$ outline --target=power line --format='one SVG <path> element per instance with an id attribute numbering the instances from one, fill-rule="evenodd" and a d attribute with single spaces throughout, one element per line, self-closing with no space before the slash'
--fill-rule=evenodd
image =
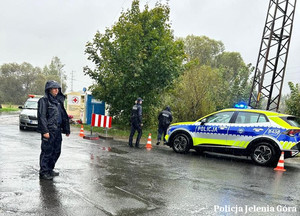
<path id="1" fill-rule="evenodd" d="M 120 10 L 121 12 L 124 5 L 127 0 L 124 0 L 120 8 L 114 17 L 112 21 L 112 25 L 116 19 L 116 17 L 120 14 Z"/>
<path id="2" fill-rule="evenodd" d="M 73 81 L 79 82 L 85 84 L 89 85 L 92 84 L 81 80 L 73 79 Z"/>

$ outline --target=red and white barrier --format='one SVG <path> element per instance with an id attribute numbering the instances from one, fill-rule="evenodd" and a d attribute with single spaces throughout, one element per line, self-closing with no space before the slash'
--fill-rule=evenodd
<path id="1" fill-rule="evenodd" d="M 112 121 L 112 117 L 103 115 L 96 114 L 92 114 L 92 117 L 91 126 L 102 127 L 111 128 Z"/>

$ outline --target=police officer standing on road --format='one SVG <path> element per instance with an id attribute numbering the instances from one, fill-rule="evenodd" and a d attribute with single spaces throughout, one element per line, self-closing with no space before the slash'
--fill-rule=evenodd
<path id="1" fill-rule="evenodd" d="M 160 142 L 162 134 L 163 134 L 163 141 L 165 141 L 165 136 L 168 128 L 173 119 L 170 107 L 168 106 L 162 111 L 161 111 L 158 117 L 159 123 L 158 131 L 157 144 L 158 146 L 160 143 Z"/>
<path id="2" fill-rule="evenodd" d="M 69 118 L 65 109 L 64 104 L 65 96 L 62 94 L 60 85 L 55 81 L 47 81 L 45 88 L 45 94 L 38 102 L 38 130 L 41 134 L 42 141 L 41 145 L 40 164 L 40 179 L 52 180 L 54 176 L 58 176 L 59 173 L 53 170 L 61 152 L 62 132 L 69 136 L 70 132 Z"/>
<path id="3" fill-rule="evenodd" d="M 142 125 L 143 127 L 142 120 L 142 107 L 141 105 L 143 101 L 140 97 L 136 100 L 136 104 L 133 106 L 131 116 L 131 130 L 129 138 L 129 146 L 132 147 L 133 147 L 133 143 L 132 145 L 134 135 L 136 130 L 137 130 L 138 134 L 136 140 L 136 142 L 135 147 L 139 148 L 139 145 L 142 134 Z"/>

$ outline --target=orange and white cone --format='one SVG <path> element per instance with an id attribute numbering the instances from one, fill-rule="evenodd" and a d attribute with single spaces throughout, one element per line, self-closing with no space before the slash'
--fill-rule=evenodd
<path id="1" fill-rule="evenodd" d="M 84 134 L 84 132 L 83 125 L 81 125 L 81 128 L 79 136 L 82 137 L 86 136 Z"/>
<path id="2" fill-rule="evenodd" d="M 151 139 L 151 134 L 150 132 L 148 137 L 146 146 L 145 146 L 147 150 L 150 150 L 152 148 Z"/>
<path id="3" fill-rule="evenodd" d="M 286 171 L 286 169 L 284 169 L 284 152 L 282 152 L 280 157 L 276 168 L 274 168 L 274 170 L 279 171 Z"/>

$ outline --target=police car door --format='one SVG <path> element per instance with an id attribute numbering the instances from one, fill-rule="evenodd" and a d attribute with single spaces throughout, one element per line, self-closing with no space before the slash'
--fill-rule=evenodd
<path id="1" fill-rule="evenodd" d="M 233 147 L 234 148 L 239 148 L 244 149 L 247 147 L 251 140 L 258 136 L 260 136 L 264 134 L 268 128 L 270 124 L 267 118 L 264 114 L 260 113 L 253 112 L 239 111 L 234 122 L 235 123 L 232 123 L 228 132 L 228 137 L 227 144 Z"/>
<path id="2" fill-rule="evenodd" d="M 194 139 L 194 145 L 222 145 L 227 145 L 227 137 L 229 126 L 230 123 L 234 113 L 233 111 L 223 111 L 225 112 L 221 112 L 213 114 L 205 118 L 204 121 L 198 123 L 198 124 L 196 128 Z"/>

